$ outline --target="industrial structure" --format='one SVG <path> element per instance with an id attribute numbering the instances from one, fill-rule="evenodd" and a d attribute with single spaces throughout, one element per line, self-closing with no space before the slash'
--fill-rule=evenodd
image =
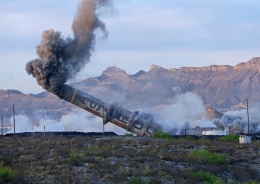
<path id="1" fill-rule="evenodd" d="M 71 103 L 87 111 L 92 113 L 97 116 L 103 118 L 103 124 L 110 122 L 118 126 L 139 136 L 149 136 L 155 132 L 161 129 L 160 125 L 155 122 L 153 117 L 151 114 L 143 113 L 139 113 L 138 111 L 132 112 L 120 107 L 116 104 L 109 104 L 105 103 L 100 100 L 95 98 L 92 96 L 65 84 L 62 84 L 54 94 L 70 103 Z"/>

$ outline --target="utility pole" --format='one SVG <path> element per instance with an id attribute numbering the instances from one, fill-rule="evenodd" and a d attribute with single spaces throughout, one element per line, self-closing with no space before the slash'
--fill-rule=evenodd
<path id="1" fill-rule="evenodd" d="M 3 134 L 3 115 L 1 115 L 2 128 L 2 136 Z"/>
<path id="2" fill-rule="evenodd" d="M 106 121 L 105 123 L 105 118 L 103 118 L 103 137 L 105 137 L 105 132 L 104 134 L 105 128 L 104 128 Z M 104 103 L 102 103 L 103 107 L 103 116 L 104 114 Z"/>
<path id="3" fill-rule="evenodd" d="M 248 102 L 248 98 L 246 99 L 247 101 L 247 110 L 248 124 L 248 136 L 250 132 L 249 131 L 249 113 Z"/>
<path id="4" fill-rule="evenodd" d="M 185 134 L 185 138 L 186 136 L 186 129 L 187 131 L 186 127 L 184 130 Z"/>
<path id="5" fill-rule="evenodd" d="M 14 129 L 14 135 L 15 133 L 15 106 L 13 104 L 13 117 Z"/>
<path id="6" fill-rule="evenodd" d="M 105 135 L 104 130 L 104 122 L 103 125 L 103 137 L 105 136 L 104 133 Z"/>

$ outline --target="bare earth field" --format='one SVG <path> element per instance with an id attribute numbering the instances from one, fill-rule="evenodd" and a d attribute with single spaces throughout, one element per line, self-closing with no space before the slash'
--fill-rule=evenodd
<path id="1" fill-rule="evenodd" d="M 114 137 L 96 138 L 84 136 L 80 136 L 68 137 L 55 135 L 51 136 L 24 136 L 17 135 L 13 136 L 0 136 L 0 183 L 75 183 L 107 184 L 132 183 L 153 183 L 157 184 L 162 183 L 168 184 L 173 183 L 179 184 L 184 183 L 241 183 L 254 184 L 259 183 L 260 179 L 260 142 L 255 141 L 250 144 L 241 145 L 237 142 L 229 142 L 217 139 L 213 140 L 203 139 L 195 140 L 190 137 L 169 140 L 139 137 Z"/>

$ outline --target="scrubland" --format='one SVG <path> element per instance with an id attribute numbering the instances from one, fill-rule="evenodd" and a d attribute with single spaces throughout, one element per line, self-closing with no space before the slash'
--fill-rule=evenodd
<path id="1" fill-rule="evenodd" d="M 178 184 L 183 183 L 214 183 L 218 184 L 225 183 L 235 184 L 239 183 L 254 184 L 260 183 L 260 142 L 254 141 L 250 144 L 240 145 L 237 140 L 227 139 L 205 139 L 203 138 L 196 140 L 190 137 L 176 139 L 162 136 L 156 137 L 132 137 L 130 133 L 123 137 L 112 137 L 96 138 L 84 136 L 78 136 L 68 137 L 55 135 L 51 136 L 21 136 L 17 135 L 0 137 L 0 183 L 59 183 L 63 184 L 68 183 L 89 183 L 93 184 L 98 183 L 105 184 L 109 183 L 113 184 L 117 183 L 148 184 L 152 183 L 156 184 L 163 183 L 167 184 L 174 183 Z"/>

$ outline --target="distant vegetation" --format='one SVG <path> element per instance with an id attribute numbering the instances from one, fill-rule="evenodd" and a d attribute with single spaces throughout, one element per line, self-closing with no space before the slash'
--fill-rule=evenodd
<path id="1" fill-rule="evenodd" d="M 192 150 L 188 155 L 188 157 L 198 159 L 201 161 L 204 161 L 208 163 L 211 163 L 219 165 L 225 164 L 227 160 L 227 155 L 223 154 L 221 154 L 213 152 L 213 153 L 206 150 Z"/>
<path id="2" fill-rule="evenodd" d="M 128 183 L 131 184 L 147 184 L 151 183 L 151 181 L 140 177 L 136 177 L 134 176 L 132 177 L 131 177 Z"/>
<path id="3" fill-rule="evenodd" d="M 125 133 L 125 134 L 121 136 L 126 137 L 133 137 L 134 136 L 133 133 L 127 133 L 129 132 Z"/>
<path id="4" fill-rule="evenodd" d="M 223 141 L 234 142 L 238 142 L 239 140 L 239 136 L 238 135 L 234 135 L 230 134 L 230 135 L 223 136 L 219 138 L 219 139 Z"/>
<path id="5" fill-rule="evenodd" d="M 198 179 L 203 182 L 207 184 L 224 184 L 224 181 L 220 179 L 214 175 L 208 172 L 199 171 L 197 172 L 192 173 L 192 176 L 196 177 Z"/>
<path id="6" fill-rule="evenodd" d="M 152 137 L 156 139 L 157 139 L 172 140 L 173 138 L 170 134 L 160 131 L 156 131 L 158 132 L 153 133 Z"/>

